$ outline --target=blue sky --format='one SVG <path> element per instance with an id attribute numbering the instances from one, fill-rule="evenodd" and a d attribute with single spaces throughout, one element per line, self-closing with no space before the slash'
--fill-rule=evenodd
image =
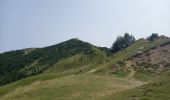
<path id="1" fill-rule="evenodd" d="M 126 32 L 133 34 L 136 38 L 145 37 L 153 33 L 157 33 L 165 35 L 170 36 L 170 0 L 0 0 L 0 52 L 25 48 L 34 47 L 42 47 L 51 45 L 73 38 L 78 38 L 82 40 L 86 41 L 98 46 L 105 46 L 110 47 L 118 35 L 122 35 Z"/>

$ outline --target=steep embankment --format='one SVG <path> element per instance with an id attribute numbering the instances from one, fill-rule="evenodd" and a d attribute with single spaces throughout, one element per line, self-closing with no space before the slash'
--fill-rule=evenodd
<path id="1" fill-rule="evenodd" d="M 130 58 L 131 61 L 135 63 L 133 67 L 134 68 L 138 71 L 148 72 L 158 74 L 168 71 L 170 66 L 170 41 L 165 41 L 167 42 L 164 42 L 154 47 L 152 47 L 146 50 L 140 50 Z"/>

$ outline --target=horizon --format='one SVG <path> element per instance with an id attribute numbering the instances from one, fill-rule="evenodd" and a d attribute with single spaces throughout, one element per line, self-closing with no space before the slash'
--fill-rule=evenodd
<path id="1" fill-rule="evenodd" d="M 31 49 L 34 48 L 32 49 L 37 48 L 42 48 L 50 46 L 56 45 L 60 43 L 68 41 L 68 40 L 77 39 L 81 41 L 89 43 L 95 46 L 101 47 L 105 47 L 110 48 L 112 47 L 110 46 L 111 47 L 103 46 L 96 45 L 87 41 L 82 40 L 78 38 L 72 38 L 65 40 L 58 43 L 53 44 L 45 46 L 39 47 L 30 47 L 17 49 L 7 51 L 1 52 L 0 53 L 3 53 L 12 51 L 21 50 L 27 49 Z M 136 39 L 135 37 L 136 41 L 140 39 L 146 39 L 148 37 L 143 37 Z M 157 34 L 160 36 L 165 36 L 169 38 L 170 38 L 170 37 L 165 35 L 161 35 Z M 113 44 L 115 40 L 111 43 L 112 44 Z M 129 34 L 132 35 L 134 34 Z"/>
<path id="2" fill-rule="evenodd" d="M 170 0 L 137 0 L 139 1 L 131 0 L 124 1 L 122 0 L 117 1 L 115 0 L 81 0 L 83 1 L 73 0 L 72 1 L 64 0 L 61 1 L 57 0 L 1 0 L 0 3 L 0 53 L 4 52 L 28 48 L 39 48 L 48 46 L 60 43 L 67 40 L 74 38 L 78 38 L 83 41 L 85 41 L 97 46 L 104 47 L 111 47 L 112 43 L 116 40 L 117 36 L 122 35 L 127 32 L 128 33 L 134 35 L 136 39 L 143 38 L 147 37 L 153 33 L 157 33 L 160 35 L 164 35 L 170 38 L 170 28 L 169 30 L 170 22 Z"/>

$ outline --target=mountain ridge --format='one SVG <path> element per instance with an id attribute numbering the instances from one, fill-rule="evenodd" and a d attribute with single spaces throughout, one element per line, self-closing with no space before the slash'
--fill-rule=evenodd
<path id="1" fill-rule="evenodd" d="M 55 63 L 61 59 L 64 58 L 70 57 L 76 54 L 82 53 L 91 57 L 96 56 L 95 54 L 97 51 L 95 50 L 97 50 L 102 52 L 105 52 L 104 49 L 108 49 L 106 48 L 105 48 L 102 50 L 101 46 L 99 50 L 99 48 L 88 43 L 77 39 L 71 39 L 66 41 L 55 45 L 49 46 L 42 48 L 32 48 L 19 50 L 8 52 L 2 53 L 0 56 L 1 66 L 1 70 L 5 70 L 4 69 L 8 70 L 7 73 L 5 73 L 1 71 L 1 75 L 7 74 L 8 77 L 13 76 L 10 74 L 16 73 L 14 74 L 15 76 L 17 72 L 18 74 L 17 76 L 19 79 L 24 77 L 27 76 L 38 74 L 47 69 Z M 18 70 L 21 69 L 25 66 L 32 66 L 25 70 L 29 70 L 30 74 L 27 74 L 25 75 L 26 72 L 22 72 Z M 15 71 L 13 72 L 12 68 L 13 69 L 18 69 Z M 19 69 L 15 68 L 19 66 L 20 66 Z M 12 78 L 11 80 L 17 80 Z M 10 69 L 10 71 L 12 72 L 8 73 Z M 12 65 L 12 64 L 16 64 L 17 65 Z M 37 61 L 36 62 L 36 63 L 33 62 Z M 7 79 L 5 78 L 4 78 L 5 80 Z M 1 79 L 4 77 L 0 78 Z M 5 81 L 0 81 L 3 82 Z M 11 66 L 11 70 L 10 68 Z M 22 71 L 24 71 L 23 69 Z M 9 63 L 10 62 L 12 63 Z M 31 71 L 33 72 L 30 72 Z"/>
<path id="2" fill-rule="evenodd" d="M 149 89 L 149 93 L 153 92 L 150 86 L 156 91 L 158 91 L 155 84 L 163 84 L 168 85 L 169 80 L 170 64 L 169 60 L 170 56 L 169 54 L 170 52 L 170 38 L 163 36 L 159 36 L 159 38 L 153 41 L 149 41 L 146 39 L 140 39 L 135 42 L 126 48 L 119 51 L 115 53 L 111 53 L 110 48 L 98 47 L 90 44 L 77 39 L 73 39 L 63 42 L 59 44 L 37 49 L 28 49 L 25 51 L 21 51 L 21 53 L 16 52 L 17 55 L 22 58 L 24 56 L 29 57 L 33 57 L 29 55 L 34 55 L 35 58 L 26 65 L 15 71 L 22 73 L 26 76 L 13 80 L 16 82 L 9 81 L 7 85 L 0 86 L 0 99 L 10 100 L 13 99 L 25 100 L 27 98 L 31 98 L 31 100 L 40 100 L 43 98 L 47 98 L 44 100 L 51 98 L 55 98 L 59 99 L 64 98 L 69 98 L 70 100 L 85 99 L 89 99 L 96 100 L 94 99 L 119 100 L 127 100 L 128 97 L 130 100 L 134 98 L 136 99 L 151 98 L 152 96 L 147 95 Z M 170 88 L 165 88 L 164 85 L 159 85 L 159 90 L 163 88 L 162 92 L 168 95 L 166 92 Z M 15 52 L 13 51 L 8 55 L 14 56 Z M 135 95 L 128 93 L 125 91 L 132 91 Z M 61 56 L 60 54 L 67 54 L 69 51 L 68 55 Z M 153 96 L 154 96 L 160 93 L 156 92 Z M 162 98 L 168 98 L 168 96 L 164 97 L 160 96 Z M 1 55 L 0 58 L 1 63 L 4 59 L 2 61 Z M 23 93 L 17 92 L 23 90 Z M 22 61 L 20 58 L 18 61 Z M 12 73 L 15 75 L 18 73 Z M 77 87 L 81 85 L 83 87 Z M 142 92 L 140 88 L 143 88 Z M 124 91 L 127 95 L 124 95 Z M 144 60 L 142 63 L 142 58 Z M 166 63 L 163 61 L 166 60 Z M 133 92 L 138 91 L 140 92 Z M 57 91 L 60 90 L 60 92 Z"/>

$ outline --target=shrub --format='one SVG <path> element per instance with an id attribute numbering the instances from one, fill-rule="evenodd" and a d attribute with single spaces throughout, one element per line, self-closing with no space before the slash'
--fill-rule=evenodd
<path id="1" fill-rule="evenodd" d="M 159 38 L 158 34 L 157 33 L 153 33 L 151 36 L 147 37 L 148 42 L 149 41 L 153 41 Z"/>
<path id="2" fill-rule="evenodd" d="M 129 33 L 125 33 L 123 38 L 121 35 L 120 37 L 119 35 L 114 43 L 113 42 L 112 49 L 113 54 L 114 53 L 122 49 L 124 49 L 128 47 L 130 45 L 135 42 L 135 37 L 133 35 L 129 35 Z"/>

